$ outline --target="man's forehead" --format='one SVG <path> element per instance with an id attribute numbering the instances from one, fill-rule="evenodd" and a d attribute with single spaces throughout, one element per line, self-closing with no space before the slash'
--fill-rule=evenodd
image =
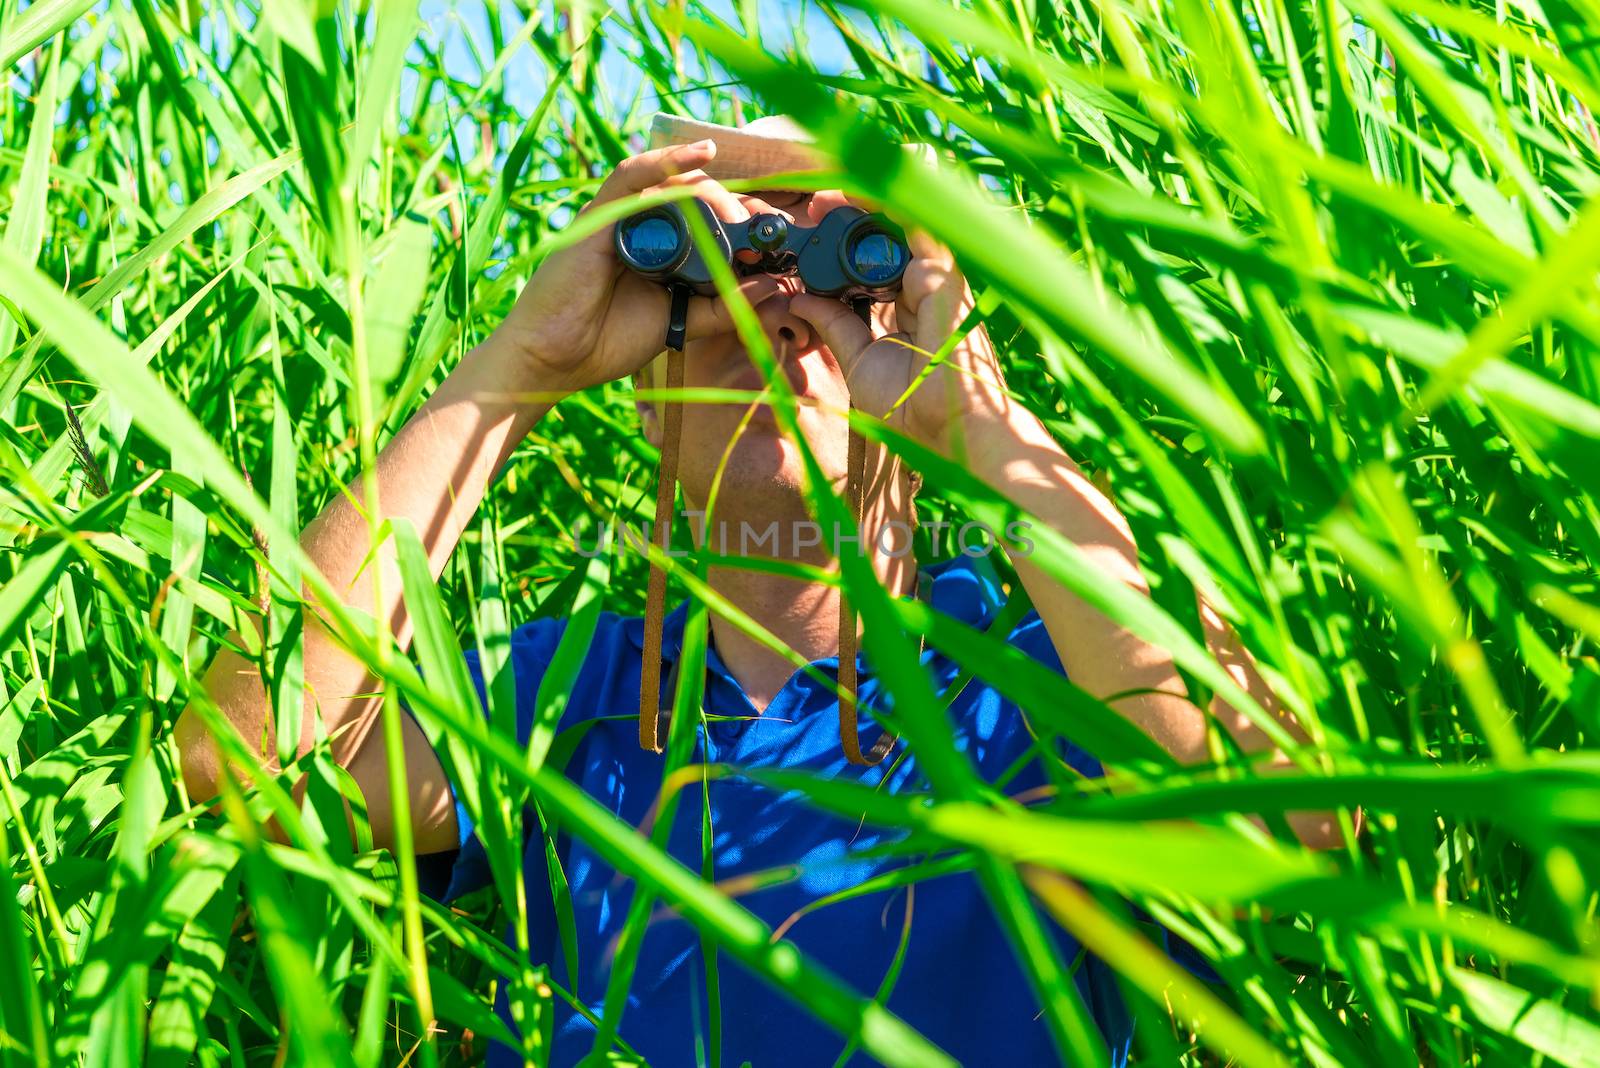
<path id="1" fill-rule="evenodd" d="M 812 198 L 812 194 L 804 191 L 777 189 L 754 190 L 753 196 L 777 208 L 788 210 L 806 206 Z"/>

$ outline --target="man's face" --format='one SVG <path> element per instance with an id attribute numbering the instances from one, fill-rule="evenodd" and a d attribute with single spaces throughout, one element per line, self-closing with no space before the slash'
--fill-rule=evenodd
<path id="1" fill-rule="evenodd" d="M 725 452 L 727 457 L 719 494 L 725 510 L 731 503 L 740 516 L 759 515 L 763 506 L 771 509 L 775 518 L 792 514 L 803 483 L 803 465 L 798 446 L 781 432 L 770 406 L 744 403 L 685 404 L 682 425 L 680 476 L 687 498 L 697 506 L 704 506 Z M 789 312 L 790 297 L 801 289 L 797 277 L 781 278 L 779 291 L 754 308 L 771 348 L 799 403 L 798 424 L 826 476 L 842 486 L 846 465 L 849 393 L 839 363 L 808 323 Z M 736 333 L 730 332 L 689 341 L 685 349 L 685 387 L 730 389 L 758 393 L 767 382 Z M 758 194 L 760 201 L 790 215 L 799 225 L 812 226 L 843 200 L 839 194 L 771 191 Z"/>

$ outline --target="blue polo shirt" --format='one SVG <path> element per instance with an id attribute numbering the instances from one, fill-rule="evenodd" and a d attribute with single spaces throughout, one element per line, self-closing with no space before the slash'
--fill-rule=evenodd
<path id="1" fill-rule="evenodd" d="M 794 921 L 784 936 L 866 998 L 875 995 L 892 969 L 909 911 L 908 949 L 886 1006 L 964 1065 L 1043 1065 L 1058 1058 L 1035 996 L 974 875 L 955 873 L 825 906 Z M 916 860 L 872 852 L 900 834 L 821 813 L 796 796 L 732 776 L 708 785 L 716 881 L 795 866 L 795 877 L 739 894 L 739 903 L 776 929 L 819 899 Z M 836 697 L 799 670 L 760 716 L 712 647 L 707 652 L 706 711 L 737 718 L 710 721 L 696 743 L 693 761 L 802 770 L 813 775 L 875 785 L 892 792 L 927 790 L 916 759 L 900 746 L 876 768 L 851 765 L 840 748 Z M 532 959 L 600 1016 L 614 951 L 635 889 L 582 841 L 562 835 L 558 851 L 575 910 L 578 971 L 569 975 L 556 924 L 542 842 L 535 835 L 525 853 Z M 709 1022 L 701 939 L 688 921 L 662 913 L 647 928 L 619 1032 L 655 1068 L 699 1065 Z M 723 1065 L 830 1065 L 845 1048 L 845 1040 L 724 954 L 719 957 Z M 635 717 L 593 723 L 567 763 L 567 775 L 618 818 L 636 827 L 644 823 L 661 786 L 664 756 L 640 750 Z M 560 725 L 637 710 L 642 656 L 642 620 L 603 612 Z M 959 743 L 982 777 L 994 782 L 1025 754 L 1034 740 L 1016 706 L 975 678 L 948 708 Z M 1105 1037 L 1115 1066 L 1125 1060 L 1132 1032 L 1129 1016 L 1110 971 L 1057 927 L 1064 962 L 1076 965 L 1076 985 Z M 932 607 L 977 628 L 989 626 L 1004 600 L 996 583 L 964 556 L 929 568 Z M 566 623 L 544 618 L 514 631 L 512 650 L 520 736 L 526 742 L 541 680 Z M 699 785 L 685 789 L 668 845 L 672 855 L 696 872 L 702 867 L 702 793 Z M 448 899 L 489 883 L 485 854 L 460 807 L 463 841 L 440 896 Z M 552 1066 L 575 1065 L 592 1047 L 594 1026 L 558 999 Z M 1059 671 L 1062 666 L 1039 618 L 1031 609 L 1007 637 L 1011 645 Z M 878 683 L 865 659 L 859 660 L 863 751 L 879 735 L 870 712 L 880 697 Z M 668 664 L 679 655 L 688 606 L 684 603 L 666 617 L 663 650 Z M 923 656 L 942 692 L 959 673 L 957 665 L 931 648 Z M 1005 784 L 1013 795 L 1046 783 L 1035 763 Z M 1066 761 L 1087 777 L 1103 773 L 1096 758 L 1068 746 Z M 490 1050 L 490 1065 L 521 1063 L 504 1048 Z M 484 686 L 475 653 L 466 654 L 481 695 Z M 836 656 L 814 666 L 836 678 Z M 503 987 L 497 1011 L 510 1023 Z M 859 1052 L 849 1064 L 877 1063 Z"/>

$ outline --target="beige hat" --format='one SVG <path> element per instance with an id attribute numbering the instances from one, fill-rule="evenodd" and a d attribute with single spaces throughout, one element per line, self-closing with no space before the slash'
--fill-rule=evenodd
<path id="1" fill-rule="evenodd" d="M 813 145 L 812 136 L 790 117 L 779 115 L 760 117 L 741 127 L 732 127 L 661 112 L 652 119 L 649 144 L 651 149 L 680 144 L 689 144 L 708 138 L 717 142 L 716 157 L 703 168 L 708 176 L 719 181 L 758 178 L 774 174 L 816 170 L 826 168 L 826 159 Z"/>

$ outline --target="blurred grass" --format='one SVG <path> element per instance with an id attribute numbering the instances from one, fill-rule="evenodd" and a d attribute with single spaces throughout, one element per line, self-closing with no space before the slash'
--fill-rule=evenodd
<path id="1" fill-rule="evenodd" d="M 1059 543 L 1036 551 L 1048 571 L 1178 654 L 1194 691 L 1228 682 L 1196 655 L 1195 588 L 1225 613 L 1313 735 L 1292 773 L 1263 778 L 1223 748 L 1214 767 L 1176 770 L 1071 683 L 984 655 L 983 638 L 844 577 L 877 633 L 908 625 L 1029 707 L 1037 731 L 1068 735 L 1124 767 L 1118 783 L 1022 810 L 984 790 L 940 745 L 939 706 L 892 637 L 874 648 L 937 787 L 929 806 L 789 776 L 818 807 L 917 831 L 914 878 L 976 868 L 1033 974 L 1065 1054 L 1087 1059 L 1097 1044 L 1038 930 L 1052 916 L 1118 968 L 1137 1010 L 1136 1057 L 1147 1063 L 1596 1063 L 1597 929 L 1600 691 L 1600 508 L 1600 334 L 1596 7 L 1594 0 L 1184 3 L 818 2 L 779 11 L 673 2 L 447 5 L 422 18 L 405 4 L 0 1 L 0 578 L 0 1063 L 470 1063 L 502 1029 L 488 1004 L 506 985 L 536 1063 L 560 987 L 497 932 L 517 922 L 523 834 L 581 834 L 640 883 L 635 931 L 657 897 L 881 1061 L 925 1065 L 936 1056 L 870 998 L 822 978 L 746 911 L 599 811 L 559 775 L 574 739 L 539 731 L 531 754 L 516 746 L 503 689 L 484 720 L 458 666 L 461 647 L 503 665 L 509 628 L 536 615 L 640 609 L 644 561 L 631 553 L 574 570 L 565 533 L 636 508 L 652 462 L 620 384 L 569 400 L 521 447 L 437 588 L 409 531 L 397 532 L 418 632 L 414 666 L 353 610 L 338 625 L 444 749 L 487 845 L 497 888 L 446 911 L 418 897 L 409 863 L 347 844 L 340 803 L 355 787 L 319 750 L 211 815 L 182 789 L 170 729 L 216 644 L 244 612 L 269 608 L 264 658 L 280 715 L 297 716 L 299 583 L 315 582 L 292 537 L 500 317 L 531 270 L 658 106 L 728 122 L 768 109 L 797 115 L 840 159 L 842 181 L 952 245 L 973 282 L 1014 388 L 1115 496 L 1136 530 L 1156 604 L 1119 597 Z M 1237 813 L 1362 805 L 1368 834 L 1345 855 L 1313 857 L 1256 833 Z M 1126 894 L 1202 950 L 1225 982 L 1196 987 L 1098 897 Z M 956 466 L 922 457 L 925 516 L 1011 518 L 1011 507 Z M 928 172 L 887 147 L 905 139 L 939 144 L 950 163 Z M 294 845 L 268 843 L 255 825 L 273 812 Z M 861 429 L 914 457 L 916 448 L 870 423 Z M 923 531 L 920 557 L 952 554 Z M 559 678 L 539 706 L 559 712 Z"/>

